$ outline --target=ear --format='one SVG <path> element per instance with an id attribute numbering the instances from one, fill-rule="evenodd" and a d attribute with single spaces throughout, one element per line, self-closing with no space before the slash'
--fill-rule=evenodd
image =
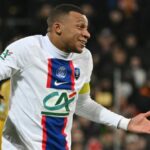
<path id="1" fill-rule="evenodd" d="M 61 35 L 62 31 L 62 24 L 59 22 L 55 22 L 54 25 L 54 30 L 57 35 Z"/>

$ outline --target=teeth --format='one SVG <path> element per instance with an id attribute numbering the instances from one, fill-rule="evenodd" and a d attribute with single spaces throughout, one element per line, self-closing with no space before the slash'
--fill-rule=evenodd
<path id="1" fill-rule="evenodd" d="M 86 47 L 85 46 L 85 44 L 81 42 L 82 46 Z"/>
<path id="2" fill-rule="evenodd" d="M 85 47 L 86 43 L 85 41 L 81 41 L 82 45 L 84 45 Z"/>

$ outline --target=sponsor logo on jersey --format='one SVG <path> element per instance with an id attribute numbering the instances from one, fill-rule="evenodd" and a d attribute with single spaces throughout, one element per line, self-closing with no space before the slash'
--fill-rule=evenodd
<path id="1" fill-rule="evenodd" d="M 76 96 L 76 92 L 66 93 L 68 92 L 63 92 L 61 93 L 57 91 L 55 91 L 51 93 L 44 98 L 43 102 L 44 110 L 43 109 L 42 114 L 48 115 L 63 116 L 69 115 L 70 109 L 69 105 L 74 101 Z"/>
<path id="2" fill-rule="evenodd" d="M 0 56 L 1 59 L 4 60 L 5 60 L 6 57 L 12 55 L 13 53 L 14 52 L 10 52 L 10 51 L 6 49 L 5 51 L 4 49 L 4 51 Z"/>
<path id="3" fill-rule="evenodd" d="M 75 79 L 77 80 L 80 76 L 80 69 L 79 68 L 75 68 Z"/>

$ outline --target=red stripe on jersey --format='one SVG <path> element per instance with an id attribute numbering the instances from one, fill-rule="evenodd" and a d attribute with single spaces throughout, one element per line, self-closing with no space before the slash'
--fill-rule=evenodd
<path id="1" fill-rule="evenodd" d="M 71 89 L 74 90 L 75 83 L 74 78 L 75 80 L 74 69 L 73 62 L 71 60 L 69 64 L 72 71 L 71 77 L 71 81 L 72 85 L 71 83 Z"/>
<path id="2" fill-rule="evenodd" d="M 52 66 L 51 59 L 48 59 L 48 69 L 47 82 L 47 88 L 50 88 L 51 84 L 51 82 L 52 78 L 51 80 L 52 74 Z"/>
<path id="3" fill-rule="evenodd" d="M 46 116 L 42 116 L 42 128 L 43 126 L 42 135 L 43 133 L 42 138 L 42 150 L 46 150 L 47 134 L 46 125 Z"/>
<path id="4" fill-rule="evenodd" d="M 70 98 L 71 98 L 76 95 L 76 92 L 74 92 L 70 94 L 69 97 Z"/>
<path id="5" fill-rule="evenodd" d="M 65 138 L 67 135 L 65 132 L 65 130 L 67 123 L 67 118 L 64 118 L 64 126 L 62 130 L 62 136 L 63 134 Z M 65 150 L 69 150 L 67 140 L 66 141 Z"/>

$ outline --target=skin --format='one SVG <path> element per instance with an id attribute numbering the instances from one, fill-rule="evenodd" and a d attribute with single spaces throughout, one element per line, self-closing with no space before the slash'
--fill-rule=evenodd
<path id="1" fill-rule="evenodd" d="M 65 52 L 69 52 L 67 53 L 73 52 L 78 53 L 82 53 L 83 49 L 86 45 L 87 41 L 90 37 L 90 33 L 88 31 L 88 21 L 85 15 L 79 14 L 81 13 L 71 11 L 69 14 L 64 16 L 59 19 L 59 21 L 53 23 L 51 30 L 48 34 L 49 38 L 54 45 L 59 49 Z"/>
<path id="2" fill-rule="evenodd" d="M 150 134 L 150 121 L 146 118 L 150 117 L 150 111 L 149 111 L 145 113 L 142 113 L 132 118 L 130 122 L 129 121 L 128 130 L 129 131 L 137 133 L 146 133 Z"/>
<path id="3" fill-rule="evenodd" d="M 70 53 L 72 52 L 77 53 L 82 53 L 83 49 L 86 45 L 87 41 L 90 37 L 90 34 L 87 29 L 88 29 L 88 21 L 85 15 L 83 15 L 77 12 L 71 11 L 69 14 L 62 16 L 54 22 L 51 28 L 49 27 L 51 29 L 48 29 L 48 36 L 51 42 L 59 49 L 65 52 Z M 150 111 L 148 112 L 139 114 L 131 119 L 128 125 L 128 131 L 139 133 L 146 133 L 150 134 L 150 121 L 146 118 L 150 117 Z"/>

